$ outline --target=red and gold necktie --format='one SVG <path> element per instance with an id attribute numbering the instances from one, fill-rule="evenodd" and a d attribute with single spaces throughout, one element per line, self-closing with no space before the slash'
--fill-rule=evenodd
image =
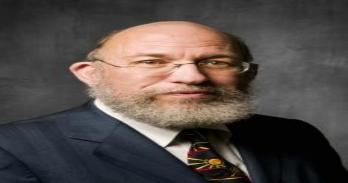
<path id="1" fill-rule="evenodd" d="M 181 138 L 188 140 L 192 143 L 191 147 L 188 153 L 188 165 L 191 169 L 204 177 L 208 182 L 221 183 L 250 183 L 249 178 L 236 166 L 230 163 L 223 158 L 214 151 L 209 143 L 207 139 L 204 135 L 204 131 L 200 130 L 193 130 L 185 130 L 181 132 Z"/>

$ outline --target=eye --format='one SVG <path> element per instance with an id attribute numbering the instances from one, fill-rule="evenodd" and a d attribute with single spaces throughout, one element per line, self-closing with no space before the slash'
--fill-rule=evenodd
<path id="1" fill-rule="evenodd" d="M 225 61 L 211 60 L 203 60 L 198 63 L 200 66 L 215 67 L 230 67 L 234 65 L 230 62 Z"/>
<path id="2" fill-rule="evenodd" d="M 142 60 L 133 62 L 133 64 L 138 65 L 150 65 L 161 64 L 165 64 L 166 62 L 162 60 L 157 60 L 153 59 L 155 60 Z"/>
<path id="3" fill-rule="evenodd" d="M 167 65 L 168 63 L 165 61 L 158 59 L 155 59 L 151 60 L 142 60 L 133 62 L 132 65 L 139 67 L 162 67 Z"/>

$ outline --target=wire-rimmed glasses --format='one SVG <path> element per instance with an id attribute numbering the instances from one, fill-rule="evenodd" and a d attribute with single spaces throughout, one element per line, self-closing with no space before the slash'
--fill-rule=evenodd
<path id="1" fill-rule="evenodd" d="M 189 64 L 193 64 L 197 67 L 200 72 L 211 74 L 225 74 L 229 73 L 236 74 L 240 74 L 244 73 L 248 71 L 252 65 L 257 65 L 252 63 L 240 61 L 233 61 L 235 62 L 227 61 L 212 60 L 206 59 L 208 60 L 202 60 L 194 62 L 179 63 L 163 61 L 164 60 L 144 60 L 133 62 L 127 65 L 118 65 L 112 64 L 104 60 L 98 58 L 94 58 L 94 59 L 90 61 L 98 61 L 117 68 L 129 68 L 140 69 L 150 74 L 157 75 L 167 75 L 175 71 L 175 70 L 183 65 Z"/>

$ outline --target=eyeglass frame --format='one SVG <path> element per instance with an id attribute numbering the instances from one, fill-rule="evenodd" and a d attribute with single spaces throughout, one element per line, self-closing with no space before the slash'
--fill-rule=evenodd
<path id="1" fill-rule="evenodd" d="M 87 61 L 94 62 L 98 61 L 108 65 L 112 66 L 116 68 L 126 68 L 130 67 L 141 68 L 143 68 L 135 65 L 118 65 L 112 64 L 102 59 L 98 58 L 94 58 Z M 257 69 L 258 66 L 259 65 L 254 63 L 242 61 L 240 63 L 244 66 L 242 67 L 246 66 L 244 70 L 240 72 L 237 72 L 237 74 L 240 74 L 245 73 L 253 69 L 253 68 Z M 186 63 L 171 63 L 173 67 L 173 68 L 170 69 L 170 71 L 174 71 L 177 68 L 181 67 L 183 65 L 189 64 L 193 64 L 197 66 L 196 67 L 200 68 L 197 65 L 197 62 L 190 62 Z M 168 74 L 172 73 L 173 72 L 168 72 Z M 145 68 L 147 67 L 142 67 Z"/>

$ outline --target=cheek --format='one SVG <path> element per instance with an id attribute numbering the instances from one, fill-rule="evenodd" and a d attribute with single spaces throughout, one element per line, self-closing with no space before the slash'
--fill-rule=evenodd
<path id="1" fill-rule="evenodd" d="M 230 86 L 235 87 L 237 85 L 238 81 L 238 77 L 235 75 L 219 75 L 221 76 L 215 75 L 217 76 L 210 77 L 209 80 L 214 84 L 217 86 L 232 87 Z"/>
<path id="2" fill-rule="evenodd" d="M 160 81 L 159 78 L 157 78 L 149 77 L 143 74 L 138 74 L 126 72 L 110 72 L 106 74 L 105 74 L 104 78 L 106 79 L 108 83 L 120 93 L 128 94 L 137 93 L 138 93 L 145 89 L 154 85 Z"/>

